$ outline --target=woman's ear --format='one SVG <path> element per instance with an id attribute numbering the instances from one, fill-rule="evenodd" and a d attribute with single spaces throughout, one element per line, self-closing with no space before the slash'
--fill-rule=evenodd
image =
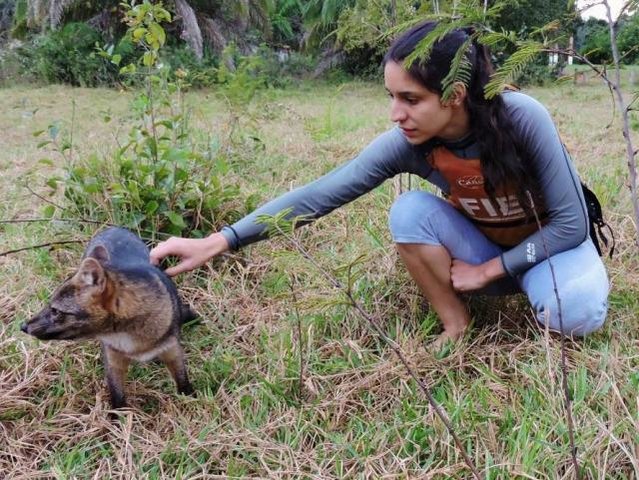
<path id="1" fill-rule="evenodd" d="M 455 82 L 453 85 L 453 91 L 450 97 L 447 102 L 446 102 L 448 106 L 453 106 L 458 107 L 463 106 L 467 95 L 467 89 L 466 85 L 462 82 Z"/>

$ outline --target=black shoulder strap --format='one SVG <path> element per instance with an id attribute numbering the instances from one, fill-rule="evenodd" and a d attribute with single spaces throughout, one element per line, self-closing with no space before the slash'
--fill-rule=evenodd
<path id="1" fill-rule="evenodd" d="M 601 240 L 606 248 L 608 248 L 609 242 L 608 238 L 603 232 L 604 227 L 608 229 L 609 234 L 612 239 L 612 245 L 609 252 L 609 258 L 612 258 L 615 249 L 616 243 L 613 230 L 604 220 L 601 205 L 594 192 L 591 190 L 582 182 L 581 184 L 586 204 L 589 222 L 590 237 L 600 256 L 602 255 L 601 248 L 599 242 Z"/>

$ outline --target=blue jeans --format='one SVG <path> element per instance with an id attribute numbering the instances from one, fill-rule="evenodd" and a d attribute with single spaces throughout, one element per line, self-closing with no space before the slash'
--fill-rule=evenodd
<path id="1" fill-rule="evenodd" d="M 438 245 L 445 247 L 453 258 L 472 264 L 481 264 L 501 254 L 503 248 L 493 243 L 468 219 L 443 199 L 423 191 L 409 191 L 398 198 L 391 208 L 389 221 L 391 233 L 395 243 Z M 608 278 L 603 264 L 591 240 L 588 239 L 576 247 L 550 257 L 555 274 L 562 312 L 563 334 L 570 336 L 583 336 L 600 328 L 605 321 L 609 288 Z M 506 295 L 521 292 L 526 294 L 536 313 L 537 322 L 555 331 L 560 331 L 557 302 L 548 260 L 544 260 L 515 278 L 506 277 L 492 283 L 477 293 L 489 295 Z"/>

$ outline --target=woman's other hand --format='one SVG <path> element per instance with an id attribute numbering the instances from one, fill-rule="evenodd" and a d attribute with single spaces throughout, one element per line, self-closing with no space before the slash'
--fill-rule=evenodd
<path id="1" fill-rule="evenodd" d="M 227 241 L 221 233 L 215 233 L 203 239 L 193 239 L 176 237 L 172 237 L 167 240 L 160 243 L 150 251 L 150 260 L 153 265 L 158 265 L 162 259 L 168 256 L 176 256 L 182 260 L 176 265 L 165 270 L 165 273 L 170 276 L 174 276 L 194 269 L 204 264 L 212 258 L 230 249 Z"/>
<path id="2" fill-rule="evenodd" d="M 479 265 L 472 265 L 457 259 L 452 259 L 451 270 L 451 280 L 454 290 L 458 292 L 469 292 L 481 289 L 493 281 L 506 275 L 503 265 L 500 258 L 497 257 L 489 261 Z"/>

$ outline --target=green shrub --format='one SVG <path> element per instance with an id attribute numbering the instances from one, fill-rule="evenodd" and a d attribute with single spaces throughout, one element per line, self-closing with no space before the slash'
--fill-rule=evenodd
<path id="1" fill-rule="evenodd" d="M 40 145 L 51 145 L 66 159 L 63 178 L 52 178 L 46 183 L 55 189 L 62 182 L 64 189 L 65 209 L 82 218 L 108 222 L 128 227 L 180 235 L 201 236 L 242 215 L 244 211 L 237 201 L 239 188 L 221 179 L 227 167 L 214 140 L 204 145 L 193 140 L 195 136 L 189 125 L 189 114 L 182 95 L 185 73 L 178 71 L 172 73 L 170 67 L 160 62 L 159 52 L 166 38 L 160 23 L 170 18 L 168 12 L 159 5 L 147 2 L 131 7 L 127 14 L 129 29 L 127 36 L 135 47 L 137 62 L 122 67 L 120 71 L 130 76 L 135 76 L 144 86 L 133 101 L 131 110 L 136 117 L 125 142 L 105 158 L 96 154 L 77 160 L 73 159 L 71 142 L 61 137 L 59 128 L 53 124 L 47 131 L 49 139 Z M 107 59 L 110 65 L 120 65 L 121 57 L 110 48 L 100 50 L 99 60 Z M 50 205 L 46 213 L 54 215 Z"/>
<path id="2" fill-rule="evenodd" d="M 111 84 L 117 76 L 117 69 L 94 54 L 96 44 L 102 42 L 101 35 L 91 27 L 83 23 L 69 23 L 60 30 L 48 32 L 35 37 L 29 42 L 22 46 L 19 53 L 23 59 L 23 69 L 22 73 L 38 81 L 49 83 L 66 83 L 78 86 L 94 86 Z"/>
<path id="3" fill-rule="evenodd" d="M 157 143 L 148 133 L 133 128 L 130 135 L 135 138 L 124 148 L 116 150 L 111 157 L 103 158 L 94 155 L 71 164 L 65 169 L 64 196 L 79 217 L 105 221 L 128 227 L 180 235 L 201 236 L 239 218 L 244 212 L 237 199 L 240 190 L 234 185 L 225 183 L 220 176 L 226 170 L 223 163 L 188 145 L 172 143 L 165 130 Z"/>
<path id="4" fill-rule="evenodd" d="M 188 84 L 194 88 L 210 87 L 216 83 L 217 73 L 218 59 L 207 53 L 202 60 L 197 59 L 192 49 L 185 45 L 173 45 L 162 48 L 161 55 L 161 61 L 169 65 L 171 73 L 171 78 L 175 79 L 175 72 L 180 71 L 188 72 Z"/>

